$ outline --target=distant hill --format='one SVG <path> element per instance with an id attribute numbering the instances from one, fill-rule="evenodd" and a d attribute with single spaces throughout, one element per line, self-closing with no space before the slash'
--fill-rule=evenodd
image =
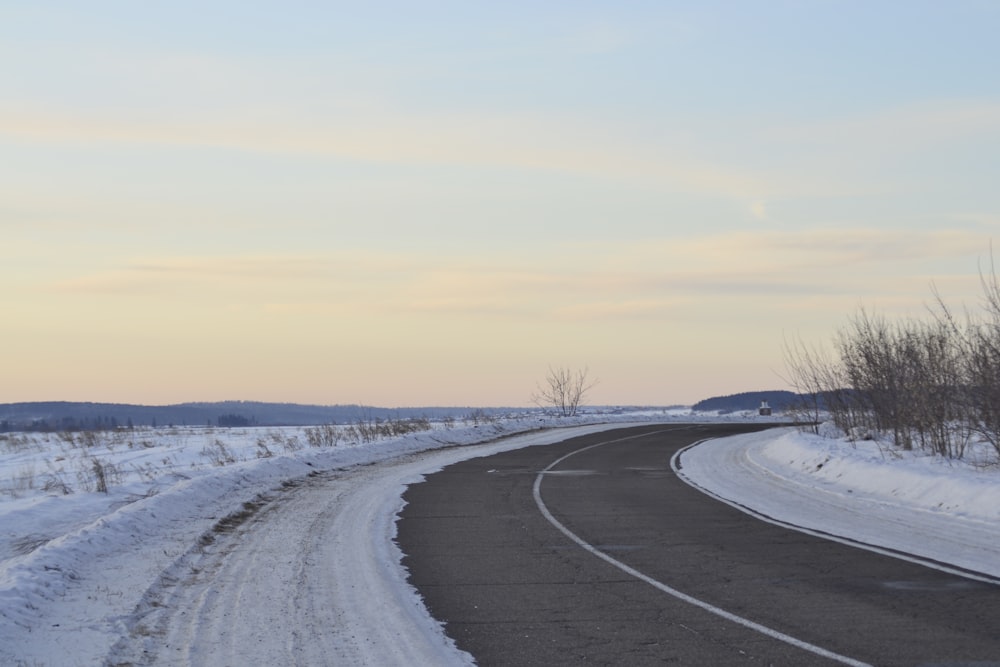
<path id="1" fill-rule="evenodd" d="M 77 402 L 33 402 L 0 404 L 0 431 L 29 430 L 66 430 L 139 426 L 182 426 L 305 425 L 354 423 L 360 420 L 386 419 L 463 417 L 476 412 L 491 414 L 511 412 L 512 408 L 439 407 L 385 408 L 357 405 L 340 405 L 328 406 L 242 401 L 184 403 L 164 406 Z"/>
<path id="2" fill-rule="evenodd" d="M 783 411 L 800 400 L 799 394 L 789 391 L 779 390 L 765 391 L 746 392 L 705 399 L 693 405 L 691 409 L 695 411 L 717 411 L 721 413 L 735 412 L 751 410 L 757 410 L 765 400 L 774 411 Z"/>

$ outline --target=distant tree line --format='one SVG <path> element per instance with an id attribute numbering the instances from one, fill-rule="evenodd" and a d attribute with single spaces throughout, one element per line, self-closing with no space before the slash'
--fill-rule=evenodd
<path id="1" fill-rule="evenodd" d="M 252 417 L 249 418 L 235 413 L 220 415 L 216 420 L 218 427 L 246 427 L 256 425 L 257 423 L 256 419 Z"/>
<path id="2" fill-rule="evenodd" d="M 9 419 L 0 420 L 0 432 L 24 431 L 47 432 L 59 431 L 64 432 L 114 430 L 121 428 L 135 428 L 130 417 L 122 424 L 115 416 L 97 416 L 89 418 L 80 418 L 67 416 L 50 419 L 36 419 L 25 422 L 16 422 Z"/>
<path id="3" fill-rule="evenodd" d="M 0 403 L 0 431 L 48 431 L 104 429 L 108 428 L 204 425 L 209 426 L 243 426 L 248 425 L 279 426 L 331 424 L 351 424 L 372 418 L 381 420 L 462 418 L 473 409 L 468 407 L 437 407 L 383 408 L 352 404 L 327 406 L 241 401 L 190 403 L 163 406 L 55 401 L 57 402 Z M 489 414 L 507 414 L 516 408 L 475 408 Z"/>
<path id="4" fill-rule="evenodd" d="M 925 319 L 893 320 L 861 308 L 834 337 L 832 348 L 785 342 L 785 360 L 790 382 L 802 396 L 796 407 L 803 420 L 816 422 L 826 412 L 834 424 L 850 438 L 888 440 L 903 450 L 919 449 L 950 458 L 961 458 L 972 439 L 986 441 L 1000 458 L 1000 285 L 995 272 L 980 275 L 983 294 L 982 309 L 957 318 L 937 293 Z"/>
<path id="5" fill-rule="evenodd" d="M 800 399 L 799 395 L 794 392 L 783 390 L 775 390 L 771 391 L 765 391 L 743 392 L 730 395 L 714 397 L 702 400 L 692 406 L 693 411 L 714 411 L 725 413 L 755 410 L 760 407 L 761 403 L 766 401 L 771 408 L 777 411 L 783 411 L 796 404 Z"/>

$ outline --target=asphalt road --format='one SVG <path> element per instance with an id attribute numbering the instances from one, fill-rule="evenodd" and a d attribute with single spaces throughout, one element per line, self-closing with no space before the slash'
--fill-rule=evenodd
<path id="1" fill-rule="evenodd" d="M 1000 588 L 765 523 L 704 495 L 675 478 L 668 461 L 678 449 L 695 441 L 751 430 L 753 425 L 696 425 L 654 425 L 604 432 L 542 447 L 532 447 L 455 464 L 409 488 L 398 525 L 398 539 L 411 582 L 460 648 L 472 654 L 480 665 L 847 665 L 1000 666 Z"/>

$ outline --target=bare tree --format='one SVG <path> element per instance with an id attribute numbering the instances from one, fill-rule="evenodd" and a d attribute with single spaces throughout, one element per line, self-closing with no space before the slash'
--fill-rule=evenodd
<path id="1" fill-rule="evenodd" d="M 968 324 L 967 347 L 965 358 L 966 363 L 968 422 L 974 432 L 991 445 L 1000 456 L 1000 286 L 991 246 L 989 274 L 980 267 L 980 281 L 983 293 L 983 306 L 985 318 Z"/>
<path id="2" fill-rule="evenodd" d="M 991 253 L 989 270 L 979 269 L 983 295 L 981 313 L 965 315 L 964 321 L 956 317 L 935 288 L 935 305 L 928 308 L 932 317 L 892 321 L 861 308 L 837 334 L 833 343 L 834 357 L 798 341 L 785 342 L 785 359 L 790 383 L 803 398 L 796 415 L 814 424 L 824 411 L 836 425 L 852 438 L 887 439 L 902 450 L 919 449 L 948 458 L 961 459 L 973 439 L 988 442 L 1000 456 L 1000 282 Z"/>
<path id="3" fill-rule="evenodd" d="M 552 407 L 559 411 L 561 416 L 575 416 L 588 391 L 597 384 L 597 380 L 589 380 L 588 375 L 589 371 L 586 367 L 580 370 L 575 370 L 565 367 L 558 367 L 554 368 L 550 366 L 544 384 L 536 384 L 536 390 L 531 396 L 530 400 L 541 408 Z"/>
<path id="4" fill-rule="evenodd" d="M 807 345 L 799 339 L 790 342 L 786 337 L 784 344 L 784 359 L 788 377 L 784 380 L 797 391 L 799 398 L 788 407 L 794 420 L 815 433 L 819 433 L 819 427 L 824 411 L 831 400 L 841 389 L 837 375 L 838 368 L 830 359 L 825 350 Z M 837 422 L 845 432 L 849 432 L 849 426 Z M 839 416 L 839 411 L 830 410 L 835 418 Z"/>
<path id="5" fill-rule="evenodd" d="M 909 404 L 904 394 L 907 384 L 906 370 L 913 370 L 900 361 L 904 351 L 897 329 L 884 317 L 870 314 L 862 308 L 850 320 L 848 327 L 838 332 L 836 343 L 844 369 L 844 377 L 854 392 L 860 408 L 857 414 L 867 418 L 868 423 L 861 425 L 871 434 L 890 433 L 895 444 L 906 450 L 913 449 Z"/>

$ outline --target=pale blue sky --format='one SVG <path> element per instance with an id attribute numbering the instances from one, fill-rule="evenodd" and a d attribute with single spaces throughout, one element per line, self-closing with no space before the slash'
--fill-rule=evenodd
<path id="1" fill-rule="evenodd" d="M 979 271 L 1000 222 L 1000 86 L 996 74 L 1000 4 L 993 2 L 798 2 L 469 3 L 53 2 L 0 4 L 0 301 L 6 313 L 1 401 L 68 399 L 155 403 L 223 399 L 420 404 L 523 404 L 548 364 L 586 365 L 602 380 L 591 399 L 601 403 L 687 403 L 715 394 L 782 386 L 782 337 L 828 340 L 860 304 L 895 315 L 920 313 L 934 283 L 955 304 L 976 305 Z"/>

